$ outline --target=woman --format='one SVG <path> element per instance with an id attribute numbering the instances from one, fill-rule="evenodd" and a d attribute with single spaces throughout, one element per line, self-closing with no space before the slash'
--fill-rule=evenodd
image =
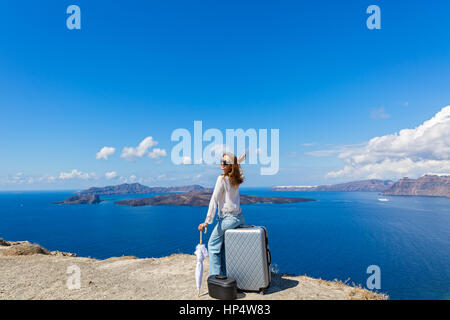
<path id="1" fill-rule="evenodd" d="M 239 185 L 243 182 L 244 178 L 239 163 L 245 159 L 245 154 L 238 159 L 234 154 L 226 153 L 222 156 L 221 169 L 225 172 L 217 178 L 213 194 L 209 204 L 209 208 L 205 222 L 200 224 L 198 228 L 201 232 L 208 224 L 212 224 L 217 208 L 219 212 L 217 219 L 218 221 L 210 237 L 208 244 L 208 248 L 210 259 L 209 275 L 226 275 L 225 260 L 225 249 L 223 245 L 224 233 L 227 229 L 232 229 L 244 223 L 244 220 L 240 206 Z"/>

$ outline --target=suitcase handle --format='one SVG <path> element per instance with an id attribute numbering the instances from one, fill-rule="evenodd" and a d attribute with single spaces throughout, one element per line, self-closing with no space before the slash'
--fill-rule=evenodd
<path id="1" fill-rule="evenodd" d="M 238 228 L 248 228 L 255 227 L 255 225 L 242 224 L 237 227 L 236 226 L 236 230 Z"/>

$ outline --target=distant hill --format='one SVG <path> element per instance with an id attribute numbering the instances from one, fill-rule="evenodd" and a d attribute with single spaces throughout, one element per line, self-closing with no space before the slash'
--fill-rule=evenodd
<path id="1" fill-rule="evenodd" d="M 151 198 L 139 198 L 116 201 L 115 204 L 122 205 L 136 206 L 157 205 L 193 206 L 208 206 L 212 195 L 212 191 L 197 191 L 193 192 L 178 194 L 159 195 Z M 240 194 L 240 204 L 272 203 L 276 204 L 314 201 L 314 199 L 287 197 L 270 197 L 251 195 L 246 195 Z"/>
<path id="2" fill-rule="evenodd" d="M 332 185 L 306 186 L 277 186 L 270 189 L 273 191 L 378 191 L 378 192 L 387 190 L 393 185 L 394 181 L 388 180 L 371 179 L 367 180 L 355 181 L 344 183 Z"/>
<path id="3" fill-rule="evenodd" d="M 384 195 L 397 195 L 420 196 L 437 196 L 450 197 L 450 175 L 445 176 L 431 175 L 426 175 L 416 179 L 402 178 L 391 186 L 391 187 L 383 192 Z"/>
<path id="4" fill-rule="evenodd" d="M 78 192 L 81 195 L 119 195 L 134 194 L 157 193 L 184 192 L 199 191 L 206 190 L 205 188 L 199 185 L 176 186 L 170 187 L 149 187 L 138 183 L 134 183 L 130 184 L 125 183 L 120 185 L 101 187 L 94 187 Z"/>

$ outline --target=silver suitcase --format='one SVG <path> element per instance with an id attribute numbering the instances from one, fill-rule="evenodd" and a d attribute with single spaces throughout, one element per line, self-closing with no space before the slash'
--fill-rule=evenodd
<path id="1" fill-rule="evenodd" d="M 262 294 L 269 287 L 271 279 L 271 274 L 270 270 L 271 258 L 268 243 L 267 231 L 263 226 L 242 225 L 234 229 L 225 230 L 225 256 L 227 276 L 237 279 L 237 288 L 244 291 L 258 291 Z"/>

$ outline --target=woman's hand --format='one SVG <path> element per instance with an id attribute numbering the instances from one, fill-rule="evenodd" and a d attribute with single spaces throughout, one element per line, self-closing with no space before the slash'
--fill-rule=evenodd
<path id="1" fill-rule="evenodd" d="M 204 222 L 206 223 L 203 223 L 199 224 L 198 229 L 200 231 L 201 231 L 205 228 L 207 227 L 208 223 Z"/>

